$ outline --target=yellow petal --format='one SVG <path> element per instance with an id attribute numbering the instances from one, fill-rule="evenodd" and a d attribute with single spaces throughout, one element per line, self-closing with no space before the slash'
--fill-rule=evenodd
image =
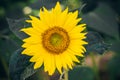
<path id="1" fill-rule="evenodd" d="M 35 69 L 40 68 L 41 67 L 43 63 L 43 59 L 40 59 L 35 63 L 34 68 Z"/>
<path id="2" fill-rule="evenodd" d="M 72 18 L 73 16 L 73 19 L 76 19 L 78 16 L 78 10 L 76 10 L 73 14 Z"/>
<path id="3" fill-rule="evenodd" d="M 80 45 L 78 42 L 78 44 L 74 43 L 70 43 L 69 47 L 68 48 L 73 51 L 77 53 L 82 53 L 86 52 L 86 49 L 82 46 L 84 45 Z"/>
<path id="4" fill-rule="evenodd" d="M 57 13 L 61 13 L 61 7 L 59 2 L 58 1 L 54 9 L 54 13 L 59 14 Z"/>
<path id="5" fill-rule="evenodd" d="M 27 48 L 23 50 L 22 53 L 23 54 L 25 54 L 29 56 L 33 56 L 35 54 L 32 52 L 31 51 L 29 48 Z"/>
<path id="6" fill-rule="evenodd" d="M 69 33 L 74 34 L 75 33 L 79 33 L 86 29 L 86 27 L 83 27 L 87 25 L 85 24 L 81 24 L 79 25 L 78 25 L 75 27 L 70 31 L 69 32 Z"/>
<path id="7" fill-rule="evenodd" d="M 58 1 L 55 7 L 56 8 L 53 8 L 50 14 L 51 14 L 52 18 L 52 24 L 53 26 L 51 27 L 55 26 L 59 26 L 59 22 L 60 22 L 59 18 L 61 14 L 62 10 L 61 9 L 60 3 Z"/>
<path id="8" fill-rule="evenodd" d="M 77 26 L 75 25 L 79 24 L 77 23 L 81 21 L 81 18 L 76 19 L 77 17 L 77 15 L 78 11 L 77 11 L 73 13 L 68 13 L 67 18 L 63 26 L 64 26 L 65 29 L 69 32 L 70 31 L 75 27 Z"/>
<path id="9" fill-rule="evenodd" d="M 44 57 L 44 69 L 46 73 L 48 70 L 48 74 L 50 71 L 51 63 L 51 59 L 50 54 L 45 55 L 48 57 Z"/>
<path id="10" fill-rule="evenodd" d="M 43 9 L 45 11 L 40 10 L 40 18 L 42 23 L 41 24 L 43 25 L 40 25 L 44 27 L 45 25 L 45 28 L 49 28 L 51 23 L 51 14 L 44 6 Z"/>
<path id="11" fill-rule="evenodd" d="M 31 56 L 38 54 L 42 53 L 41 52 L 40 49 L 41 49 L 41 45 L 39 44 L 35 44 L 37 45 L 32 45 L 27 47 L 27 48 L 22 51 L 22 54 L 25 54 Z M 41 54 L 41 55 L 42 55 L 43 54 Z"/>
<path id="12" fill-rule="evenodd" d="M 80 63 L 80 62 L 74 54 L 75 53 L 69 52 L 69 54 L 72 60 L 76 62 Z"/>
<path id="13" fill-rule="evenodd" d="M 59 55 L 55 55 L 55 63 L 58 70 L 62 75 L 62 69 L 61 71 L 62 66 L 62 62 L 61 59 L 63 56 L 62 57 L 60 53 Z"/>
<path id="14" fill-rule="evenodd" d="M 40 61 L 41 56 L 37 54 L 33 56 L 30 60 L 30 62 L 34 62 L 38 61 L 38 58 Z M 39 56 L 40 56 L 40 57 L 39 58 Z"/>
<path id="15" fill-rule="evenodd" d="M 33 28 L 37 31 L 42 32 L 46 30 L 48 28 L 50 28 L 48 26 L 44 24 L 41 20 L 36 17 L 32 16 L 29 17 L 32 19 L 31 22 Z M 27 22 L 29 21 L 28 19 Z"/>
<path id="16" fill-rule="evenodd" d="M 72 34 L 74 33 L 69 33 L 71 40 L 80 39 L 81 39 L 81 40 L 86 38 L 86 36 L 84 36 L 88 33 L 76 33 Z"/>
<path id="17" fill-rule="evenodd" d="M 31 46 L 31 44 L 29 43 L 25 43 L 21 46 L 24 48 L 28 48 L 26 47 Z"/>
<path id="18" fill-rule="evenodd" d="M 70 49 L 76 53 L 77 53 L 81 56 L 83 56 L 82 53 L 86 52 L 85 48 L 82 46 L 76 46 L 68 48 Z"/>
<path id="19" fill-rule="evenodd" d="M 58 17 L 57 15 L 57 19 L 56 26 L 59 26 L 65 28 L 63 26 L 67 17 L 68 12 L 68 8 L 66 8 Z"/>
<path id="20" fill-rule="evenodd" d="M 65 55 L 64 57 L 62 53 L 61 55 L 61 59 L 60 59 L 62 63 L 62 67 L 67 70 L 68 68 L 66 62 Z"/>
<path id="21" fill-rule="evenodd" d="M 63 65 L 63 68 L 67 70 L 68 70 L 68 66 L 69 67 L 71 68 L 71 64 L 73 64 L 72 60 L 68 54 L 70 53 L 67 51 L 66 51 L 62 54 L 63 58 L 62 56 L 63 63 L 62 61 Z"/>
<path id="22" fill-rule="evenodd" d="M 72 39 L 70 44 L 74 44 L 83 45 L 85 45 L 89 43 L 85 41 L 80 39 Z"/>
<path id="23" fill-rule="evenodd" d="M 50 54 L 51 61 L 50 59 L 51 63 L 50 61 L 50 68 L 48 72 L 49 72 L 49 75 L 52 75 L 55 71 L 56 68 L 55 63 L 55 59 L 53 54 Z"/>
<path id="24" fill-rule="evenodd" d="M 34 36 L 30 37 L 23 39 L 23 42 L 31 43 L 32 44 L 36 44 L 36 43 L 40 44 L 41 42 L 42 41 L 40 36 Z"/>
<path id="25" fill-rule="evenodd" d="M 80 51 L 74 51 L 73 49 L 69 48 L 68 47 L 69 51 L 70 52 L 75 55 L 78 56 L 83 57 L 83 51 L 82 50 Z"/>
<path id="26" fill-rule="evenodd" d="M 31 28 L 24 28 L 20 30 L 23 31 L 29 35 L 32 35 L 30 36 L 35 35 L 36 35 L 40 36 L 41 34 L 41 33 L 37 31 L 33 28 L 29 27 Z"/>

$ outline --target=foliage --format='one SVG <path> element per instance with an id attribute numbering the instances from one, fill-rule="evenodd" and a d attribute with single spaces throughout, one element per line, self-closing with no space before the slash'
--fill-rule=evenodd
<path id="1" fill-rule="evenodd" d="M 93 53 L 95 56 L 97 52 L 100 57 L 101 55 L 108 54 L 107 51 L 112 51 L 112 57 L 114 58 L 109 58 L 107 62 L 106 63 L 105 69 L 101 69 L 101 64 L 98 66 L 93 65 L 92 67 L 84 65 L 85 63 L 84 62 L 85 58 L 83 59 L 83 63 L 68 72 L 69 80 L 118 80 L 120 79 L 119 75 L 120 71 L 119 67 L 120 65 L 119 63 L 120 59 L 119 51 L 120 53 L 119 46 L 120 42 L 119 37 L 120 30 L 119 26 L 120 22 L 120 12 L 119 7 L 120 9 L 120 1 L 118 0 L 70 0 L 66 0 L 64 1 L 60 0 L 63 6 L 67 6 L 71 8 L 71 12 L 77 9 L 82 12 L 78 14 L 83 18 L 83 19 L 82 23 L 86 23 L 87 25 L 87 30 L 88 32 L 86 41 L 88 41 L 89 45 L 85 46 L 87 50 L 86 56 L 91 56 L 90 53 Z M 58 78 L 54 80 L 58 80 L 59 76 L 59 75 L 56 71 L 56 74 L 52 76 L 49 76 L 41 70 L 40 69 L 36 70 L 33 69 L 33 64 L 35 63 L 30 63 L 29 60 L 30 57 L 21 54 L 22 49 L 20 48 L 21 44 L 21 39 L 25 38 L 28 35 L 26 35 L 20 31 L 21 28 L 26 27 L 29 25 L 25 23 L 25 15 L 22 11 L 22 10 L 26 5 L 34 9 L 32 11 L 30 14 L 37 14 L 38 11 L 41 6 L 46 6 L 44 7 L 50 8 L 55 4 L 57 0 L 53 0 L 49 1 L 50 0 L 31 1 L 25 0 L 27 1 L 21 0 L 23 1 L 19 0 L 15 1 L 16 0 L 10 0 L 6 1 L 1 0 L 0 3 L 0 27 L 1 25 L 0 32 L 0 80 L 49 80 L 54 79 L 50 77 L 56 77 Z M 81 8 L 82 4 L 86 4 L 82 9 L 81 11 Z M 97 72 L 93 71 L 96 66 Z M 34 77 L 38 76 L 39 74 L 39 78 L 37 79 Z M 21 18 L 19 19 L 10 19 L 12 18 Z M 11 17 L 6 19 L 7 18 L 4 16 Z M 10 32 L 11 29 L 13 33 Z M 9 23 L 9 27 L 8 29 L 8 25 Z M 108 58 L 107 56 L 104 58 Z M 102 57 L 100 60 L 103 59 Z M 103 62 L 105 62 L 104 59 Z M 32 77 L 31 79 L 29 78 Z M 43 78 L 46 77 L 48 78 Z"/>

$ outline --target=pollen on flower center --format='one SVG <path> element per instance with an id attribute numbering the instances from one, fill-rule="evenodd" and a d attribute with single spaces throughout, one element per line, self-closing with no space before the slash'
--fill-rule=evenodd
<path id="1" fill-rule="evenodd" d="M 53 33 L 50 38 L 50 43 L 54 46 L 58 46 L 62 43 L 63 39 L 62 35 L 61 35 L 57 33 Z"/>
<path id="2" fill-rule="evenodd" d="M 45 31 L 42 35 L 42 44 L 43 46 L 48 52 L 58 54 L 63 52 L 68 48 L 70 41 L 68 33 L 66 32 L 67 31 L 62 28 L 58 27 L 54 27 L 52 28 L 51 28 Z"/>

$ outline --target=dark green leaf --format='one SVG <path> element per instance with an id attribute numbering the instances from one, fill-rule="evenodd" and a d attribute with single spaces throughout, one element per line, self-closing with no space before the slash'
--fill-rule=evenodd
<path id="1" fill-rule="evenodd" d="M 20 31 L 21 29 L 26 27 L 30 27 L 29 24 L 25 23 L 25 20 L 27 20 L 27 18 L 24 18 L 17 20 L 7 18 L 7 19 L 9 26 L 10 30 L 19 38 L 22 39 L 27 37 L 29 35 L 27 35 L 23 32 Z"/>
<path id="2" fill-rule="evenodd" d="M 118 30 L 119 27 L 117 23 L 116 16 L 117 18 L 117 15 L 108 4 L 103 3 L 99 3 L 97 8 L 93 11 L 83 15 L 82 18 L 83 18 L 83 22 L 87 24 L 88 26 L 89 27 L 95 30 L 103 33 L 110 36 L 115 38 L 118 39 L 119 37 L 119 28 Z"/>
<path id="3" fill-rule="evenodd" d="M 0 57 L 4 59 L 5 61 L 6 63 L 7 61 L 7 65 L 8 65 L 10 57 L 15 50 L 19 48 L 18 44 L 7 36 L 4 36 L 0 38 Z"/>
<path id="4" fill-rule="evenodd" d="M 74 70 L 69 71 L 68 76 L 69 74 L 69 80 L 94 80 L 94 73 L 92 69 L 88 67 L 77 67 L 73 69 Z"/>
<path id="5" fill-rule="evenodd" d="M 24 80 L 32 75 L 37 71 L 35 70 L 33 70 L 33 64 L 31 63 L 30 65 L 26 67 L 24 71 L 22 73 L 20 78 L 22 78 L 19 80 Z"/>
<path id="6" fill-rule="evenodd" d="M 88 45 L 86 45 L 87 52 L 96 52 L 100 54 L 102 54 L 111 47 L 110 46 L 110 45 L 104 42 L 101 36 L 96 32 L 88 32 L 86 41 L 88 42 Z"/>
<path id="7" fill-rule="evenodd" d="M 112 45 L 110 49 L 112 51 L 118 53 L 116 54 L 120 54 L 120 41 L 114 41 L 112 44 Z"/>
<path id="8" fill-rule="evenodd" d="M 25 55 L 22 55 L 21 53 L 22 49 L 20 49 L 16 51 L 15 52 L 12 56 L 10 61 L 9 68 L 10 76 L 11 80 L 24 80 L 35 73 L 37 71 L 33 69 L 33 63 L 30 63 L 29 61 L 30 57 Z"/>
<path id="9" fill-rule="evenodd" d="M 110 79 L 111 80 L 120 80 L 120 63 L 119 65 L 120 59 L 120 55 L 117 55 L 115 56 L 109 61 L 107 66 Z"/>

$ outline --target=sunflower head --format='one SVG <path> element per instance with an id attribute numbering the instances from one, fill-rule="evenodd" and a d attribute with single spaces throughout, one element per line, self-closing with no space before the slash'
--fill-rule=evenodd
<path id="1" fill-rule="evenodd" d="M 57 2 L 56 6 L 49 11 L 45 8 L 43 6 L 43 11 L 41 8 L 40 11 L 40 18 L 34 17 L 35 16 L 30 16 L 31 20 L 26 20 L 27 22 L 32 24 L 32 27 L 27 28 L 23 28 L 22 31 L 23 31 L 30 36 L 29 37 L 24 39 L 23 40 L 24 44 L 21 46 L 25 49 L 22 52 L 22 54 L 25 54 L 32 57 L 30 60 L 30 62 L 34 62 L 34 69 L 40 68 L 43 64 L 44 66 L 44 70 L 50 74 L 48 75 L 52 75 L 55 71 L 57 69 L 61 74 L 63 68 L 66 69 L 72 69 L 74 62 L 81 62 L 77 59 L 76 55 L 77 56 L 83 57 L 83 53 L 87 50 L 83 46 L 88 43 L 83 40 L 86 38 L 86 33 L 83 33 L 83 31 L 86 27 L 84 26 L 87 24 L 78 24 L 81 20 L 81 18 L 78 18 L 78 11 L 72 12 L 68 12 L 68 8 L 67 8 L 64 10 L 61 9 L 60 4 L 61 3 Z"/>

